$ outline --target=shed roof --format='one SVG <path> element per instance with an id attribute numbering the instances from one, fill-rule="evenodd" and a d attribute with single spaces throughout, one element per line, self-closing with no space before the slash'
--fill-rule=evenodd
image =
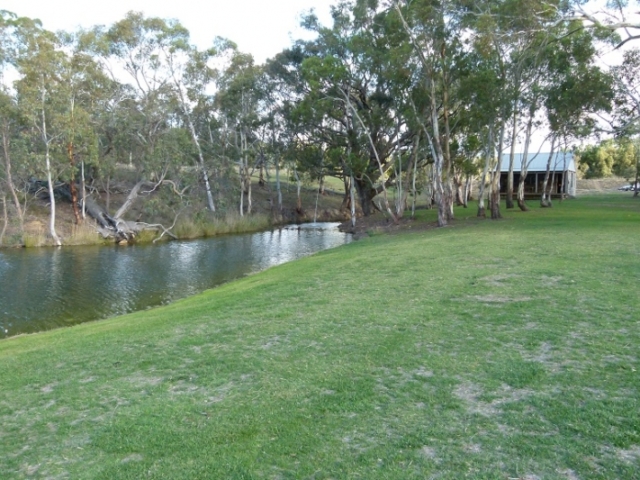
<path id="1" fill-rule="evenodd" d="M 573 153 L 569 152 L 555 152 L 551 165 L 551 171 L 561 172 L 565 170 L 575 172 L 576 168 Z M 542 152 L 535 154 L 529 154 L 528 159 L 528 172 L 546 172 L 547 164 L 549 158 L 550 152 Z M 509 168 L 509 154 L 502 155 L 501 172 L 508 172 Z M 520 171 L 523 154 L 515 154 L 514 163 L 514 171 Z"/>

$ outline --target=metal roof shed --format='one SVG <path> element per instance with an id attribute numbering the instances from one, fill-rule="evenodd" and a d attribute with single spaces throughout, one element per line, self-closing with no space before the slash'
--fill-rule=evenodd
<path id="1" fill-rule="evenodd" d="M 551 179 L 551 191 L 553 195 L 558 195 L 565 194 L 571 196 L 575 196 L 577 183 L 576 168 L 574 157 L 572 152 L 554 152 L 550 168 Z M 542 188 L 549 158 L 551 152 L 541 152 L 536 154 L 529 154 L 527 161 L 528 167 L 525 182 L 525 194 L 535 194 L 542 193 Z M 507 178 L 509 167 L 509 154 L 502 155 L 501 168 L 501 190 L 506 192 Z M 521 174 L 523 154 L 516 154 L 514 160 L 514 184 L 517 185 Z"/>

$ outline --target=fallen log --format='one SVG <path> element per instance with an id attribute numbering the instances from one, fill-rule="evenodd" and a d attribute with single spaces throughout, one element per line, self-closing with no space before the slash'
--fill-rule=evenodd
<path id="1" fill-rule="evenodd" d="M 174 239 L 178 238 L 170 231 L 175 225 L 176 219 L 171 227 L 167 228 L 160 224 L 152 224 L 144 222 L 127 221 L 122 218 L 131 207 L 139 195 L 142 187 L 152 188 L 149 192 L 144 192 L 145 194 L 153 192 L 159 185 L 165 182 L 161 180 L 158 184 L 145 181 L 138 182 L 129 193 L 126 200 L 114 216 L 110 215 L 106 209 L 90 196 L 80 198 L 78 204 L 82 207 L 84 203 L 84 209 L 89 216 L 95 220 L 98 225 L 98 231 L 103 238 L 113 238 L 116 243 L 133 243 L 142 231 L 156 231 L 158 235 L 154 243 L 165 236 Z M 68 184 L 63 184 L 56 188 L 56 192 L 63 198 L 69 201 L 73 198 Z M 175 184 L 170 181 L 171 186 L 175 189 Z"/>

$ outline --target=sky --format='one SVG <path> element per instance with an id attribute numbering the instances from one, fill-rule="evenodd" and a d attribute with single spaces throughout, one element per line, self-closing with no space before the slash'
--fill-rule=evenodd
<path id="1" fill-rule="evenodd" d="M 256 61 L 260 63 L 276 54 L 291 44 L 292 39 L 302 38 L 305 33 L 299 26 L 301 14 L 313 8 L 323 24 L 330 24 L 330 5 L 335 4 L 336 0 L 146 0 L 114 0 L 98 1 L 76 0 L 1 0 L 0 9 L 7 10 L 21 16 L 40 19 L 46 29 L 54 31 L 60 30 L 73 31 L 80 27 L 88 28 L 97 25 L 110 25 L 123 18 L 129 10 L 143 12 L 145 16 L 179 20 L 190 32 L 192 42 L 200 48 L 210 47 L 215 36 L 225 37 L 236 43 L 241 51 L 253 54 Z"/>

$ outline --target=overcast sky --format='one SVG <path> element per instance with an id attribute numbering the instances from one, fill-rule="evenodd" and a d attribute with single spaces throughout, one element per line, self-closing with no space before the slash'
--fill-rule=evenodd
<path id="1" fill-rule="evenodd" d="M 192 42 L 202 48 L 209 47 L 216 36 L 225 37 L 237 43 L 240 50 L 253 54 L 257 62 L 262 63 L 265 59 L 273 56 L 291 43 L 291 39 L 299 38 L 305 33 L 298 27 L 301 13 L 314 8 L 316 13 L 324 24 L 330 24 L 330 5 L 335 4 L 336 0 L 142 0 L 107 0 L 99 1 L 77 0 L 1 0 L 0 9 L 11 11 L 20 16 L 40 19 L 46 29 L 74 31 L 77 27 L 90 27 L 96 25 L 109 25 L 123 18 L 128 11 L 142 11 L 146 16 L 177 19 L 190 31 Z"/>

